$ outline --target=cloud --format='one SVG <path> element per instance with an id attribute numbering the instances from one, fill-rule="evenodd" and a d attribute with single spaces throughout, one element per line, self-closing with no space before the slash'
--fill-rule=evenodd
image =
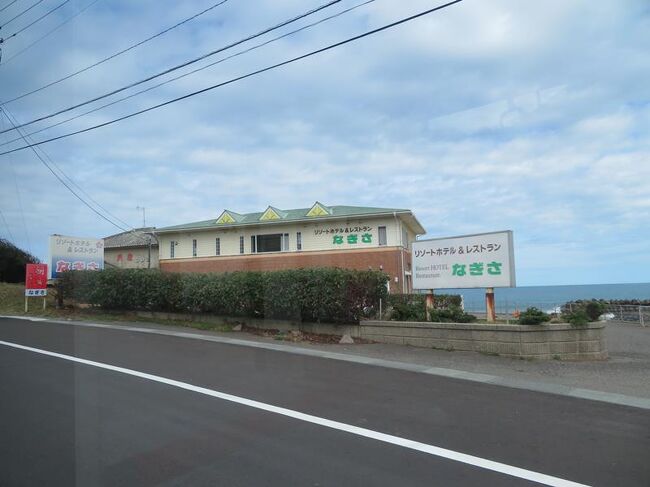
<path id="1" fill-rule="evenodd" d="M 431 237 L 510 228 L 516 232 L 519 284 L 579 283 L 647 280 L 650 264 L 643 246 L 650 236 L 643 223 L 650 215 L 650 62 L 646 50 L 650 29 L 650 13 L 644 0 L 619 2 L 553 1 L 536 4 L 507 0 L 465 2 L 398 28 L 281 69 L 236 83 L 115 125 L 44 146 L 53 159 L 102 205 L 133 226 L 141 223 L 136 206 L 147 206 L 147 222 L 161 226 L 212 218 L 225 208 L 243 212 L 263 210 L 268 204 L 287 208 L 308 206 L 314 202 L 412 208 Z M 245 36 L 320 3 L 290 1 L 231 2 L 178 29 L 93 70 L 7 106 L 22 121 L 98 95 Z M 115 1 L 99 3 L 42 43 L 0 69 L 5 100 L 95 61 L 210 5 L 213 1 L 178 2 L 162 10 L 156 1 Z M 344 16 L 42 134 L 50 136 L 102 122 L 294 56 L 425 9 L 432 3 L 377 1 Z M 10 164 L 15 167 L 33 251 L 44 257 L 48 233 L 102 236 L 118 231 L 83 206 L 27 151 L 1 158 L 0 207 L 20 245 L 27 245 Z M 35 39 L 39 30 L 4 46 L 4 57 Z M 52 26 L 66 17 L 78 4 L 51 16 Z M 347 0 L 326 13 L 353 5 Z"/>

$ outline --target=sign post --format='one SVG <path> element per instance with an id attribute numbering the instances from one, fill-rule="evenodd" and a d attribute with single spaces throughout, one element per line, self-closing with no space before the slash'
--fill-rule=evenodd
<path id="1" fill-rule="evenodd" d="M 495 305 L 494 290 L 493 286 L 486 289 L 486 322 L 493 323 L 496 319 Z"/>
<path id="2" fill-rule="evenodd" d="M 516 287 L 513 236 L 512 230 L 479 234 L 414 241 L 412 247 L 413 271 L 413 289 L 430 290 L 426 300 L 428 311 L 433 304 L 433 289 L 486 288 L 486 315 L 488 323 L 496 320 L 494 291 L 496 287 Z"/>
<path id="3" fill-rule="evenodd" d="M 433 310 L 434 306 L 434 291 L 433 289 L 429 289 L 428 293 L 426 295 L 425 299 L 426 317 L 427 321 L 430 321 L 431 317 L 431 311 Z"/>
<path id="4" fill-rule="evenodd" d="M 43 296 L 43 309 L 46 309 L 47 284 L 48 268 L 47 264 L 26 264 L 25 291 L 25 312 L 28 313 L 28 298 L 35 296 Z"/>

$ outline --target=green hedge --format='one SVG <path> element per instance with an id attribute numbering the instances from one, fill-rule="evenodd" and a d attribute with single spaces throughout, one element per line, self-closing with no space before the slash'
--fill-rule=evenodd
<path id="1" fill-rule="evenodd" d="M 379 306 L 379 299 L 386 299 L 387 274 L 376 271 L 360 271 L 331 268 L 289 270 L 270 272 L 237 272 L 221 274 L 190 274 L 168 273 L 152 270 L 133 270 L 107 269 L 100 272 L 78 271 L 65 273 L 58 284 L 62 294 L 66 298 L 112 310 L 143 310 L 177 312 L 210 313 L 227 316 L 287 319 L 309 322 L 356 323 L 363 317 L 374 315 Z"/>

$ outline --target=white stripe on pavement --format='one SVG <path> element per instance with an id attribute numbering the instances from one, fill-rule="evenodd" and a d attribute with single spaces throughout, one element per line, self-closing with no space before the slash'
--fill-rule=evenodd
<path id="1" fill-rule="evenodd" d="M 44 355 L 137 377 L 239 404 L 348 433 L 440 457 L 511 476 L 550 486 L 567 487 L 585 487 L 585 484 L 578 483 L 544 474 L 431 445 L 331 420 L 289 409 L 233 395 L 175 380 L 130 369 L 58 353 L 0 340 L 1 345 Z"/>

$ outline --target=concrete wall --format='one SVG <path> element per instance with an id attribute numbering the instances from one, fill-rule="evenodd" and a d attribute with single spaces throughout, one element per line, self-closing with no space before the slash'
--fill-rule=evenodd
<path id="1" fill-rule="evenodd" d="M 378 321 L 363 321 L 358 325 L 343 325 L 308 323 L 285 320 L 271 320 L 171 313 L 137 312 L 142 317 L 218 323 L 243 323 L 249 326 L 264 329 L 276 329 L 282 331 L 299 330 L 312 333 L 339 335 L 348 334 L 355 338 L 360 338 L 379 343 L 394 344 L 453 351 L 472 351 L 514 358 L 532 359 L 589 360 L 603 360 L 608 358 L 605 335 L 605 324 L 598 322 L 578 328 L 565 324 L 529 325 L 500 325 L 412 322 Z"/>
<path id="2" fill-rule="evenodd" d="M 104 258 L 106 263 L 112 266 L 125 269 L 141 268 L 140 269 L 148 268 L 148 251 L 147 247 L 137 247 L 125 248 L 109 248 L 104 250 Z M 152 246 L 151 253 L 151 268 L 159 268 L 158 250 L 158 246 Z"/>
<path id="3" fill-rule="evenodd" d="M 449 350 L 480 352 L 508 357 L 521 358 L 577 360 L 599 360 L 608 358 L 605 339 L 605 325 L 601 323 L 592 323 L 582 329 L 566 324 L 528 325 L 501 325 L 411 322 L 365 321 L 359 325 L 359 337 L 381 343 L 388 343 Z"/>

